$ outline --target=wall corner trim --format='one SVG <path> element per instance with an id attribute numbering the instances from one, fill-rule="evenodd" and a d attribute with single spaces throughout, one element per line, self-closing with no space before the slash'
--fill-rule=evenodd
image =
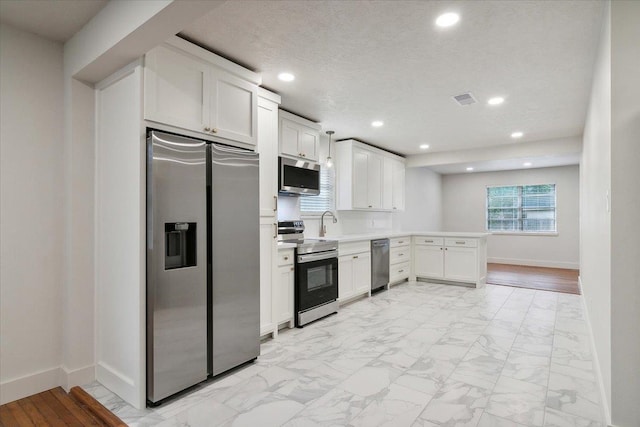
<path id="1" fill-rule="evenodd" d="M 70 369 L 65 366 L 61 366 L 61 379 L 60 384 L 65 390 L 68 393 L 72 387 L 85 385 L 94 381 L 96 377 L 95 370 L 95 365 L 92 364 L 81 368 L 74 369 Z"/>
<path id="2" fill-rule="evenodd" d="M 603 418 L 609 427 L 614 427 L 611 423 L 611 415 L 608 400 L 607 402 L 605 388 L 598 355 L 595 344 L 593 331 L 591 323 L 591 318 L 589 314 L 588 307 L 586 303 L 586 299 L 583 292 L 582 279 L 580 275 L 578 278 L 578 284 L 581 294 L 581 300 L 587 323 L 590 341 L 591 352 L 593 356 L 593 362 L 596 373 L 596 380 L 597 380 L 600 397 L 601 403 L 602 401 Z"/>

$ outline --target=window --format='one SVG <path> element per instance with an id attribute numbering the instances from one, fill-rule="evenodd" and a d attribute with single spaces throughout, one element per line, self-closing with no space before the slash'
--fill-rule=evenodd
<path id="1" fill-rule="evenodd" d="M 555 184 L 487 187 L 487 231 L 502 232 L 545 233 L 556 232 L 556 191 Z"/>
<path id="2" fill-rule="evenodd" d="M 307 215 L 320 214 L 327 210 L 333 211 L 334 205 L 334 168 L 329 168 L 322 166 L 320 176 L 320 194 L 316 196 L 300 196 L 300 210 L 302 215 Z"/>

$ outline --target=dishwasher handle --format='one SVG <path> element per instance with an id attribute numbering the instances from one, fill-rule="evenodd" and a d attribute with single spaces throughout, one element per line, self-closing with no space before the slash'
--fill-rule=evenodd
<path id="1" fill-rule="evenodd" d="M 372 247 L 388 247 L 390 243 L 389 240 L 390 239 L 379 239 L 377 240 L 373 240 L 371 241 Z"/>

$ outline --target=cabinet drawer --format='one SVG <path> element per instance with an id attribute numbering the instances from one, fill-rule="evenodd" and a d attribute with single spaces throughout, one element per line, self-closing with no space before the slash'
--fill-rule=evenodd
<path id="1" fill-rule="evenodd" d="M 457 239 L 453 238 L 448 238 L 446 239 L 445 240 L 445 246 L 450 247 L 477 247 L 477 240 L 475 239 L 467 239 L 461 238 Z"/>
<path id="2" fill-rule="evenodd" d="M 391 248 L 390 253 L 390 264 L 394 264 L 402 262 L 408 262 L 410 259 L 410 247 L 397 247 L 395 248 Z"/>
<path id="3" fill-rule="evenodd" d="M 364 252 L 370 252 L 370 246 L 371 244 L 369 240 L 362 241 L 343 243 L 339 243 L 339 256 L 359 253 Z"/>
<path id="4" fill-rule="evenodd" d="M 390 282 L 394 282 L 408 278 L 410 274 L 410 262 L 400 263 L 401 264 L 392 265 L 390 269 Z"/>
<path id="5" fill-rule="evenodd" d="M 393 248 L 397 247 L 406 246 L 410 244 L 410 237 L 406 236 L 402 236 L 404 237 L 398 237 L 390 239 L 390 247 Z"/>
<path id="6" fill-rule="evenodd" d="M 293 249 L 288 249 L 284 250 L 279 250 L 278 255 L 278 266 L 293 265 L 294 263 L 294 253 Z"/>
<path id="7" fill-rule="evenodd" d="M 413 238 L 416 245 L 440 246 L 444 246 L 444 238 L 438 237 L 424 237 L 420 236 L 419 238 L 418 236 Z"/>

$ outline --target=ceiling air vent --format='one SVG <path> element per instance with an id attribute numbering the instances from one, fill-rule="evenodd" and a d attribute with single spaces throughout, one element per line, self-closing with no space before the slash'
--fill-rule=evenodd
<path id="1" fill-rule="evenodd" d="M 476 100 L 470 92 L 469 92 L 458 95 L 454 96 L 453 95 L 454 100 L 460 104 L 462 106 L 470 105 L 475 103 L 477 102 Z"/>

